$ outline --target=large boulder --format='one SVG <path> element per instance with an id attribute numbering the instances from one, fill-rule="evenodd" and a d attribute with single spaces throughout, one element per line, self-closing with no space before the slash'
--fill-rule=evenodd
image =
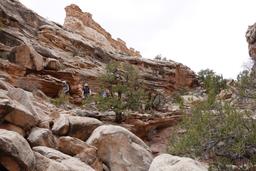
<path id="1" fill-rule="evenodd" d="M 44 67 L 44 60 L 42 56 L 36 52 L 33 48 L 23 44 L 18 46 L 14 48 L 13 48 L 9 58 L 10 61 L 20 65 L 28 69 L 30 69 L 38 71 L 42 70 Z"/>
<path id="2" fill-rule="evenodd" d="M 150 166 L 150 167 L 149 171 L 208 171 L 208 170 L 207 166 L 201 163 L 190 158 L 182 157 L 175 156 L 167 154 L 161 154 L 154 159 Z"/>
<path id="3" fill-rule="evenodd" d="M 35 162 L 35 156 L 28 143 L 22 136 L 15 132 L 2 129 L 0 129 L 0 164 L 9 170 L 34 170 Z"/>
<path id="4" fill-rule="evenodd" d="M 64 153 L 78 158 L 82 161 L 89 165 L 96 170 L 99 171 L 103 170 L 103 166 L 97 155 L 97 148 L 87 144 L 83 141 L 79 139 L 67 136 L 63 137 L 60 137 L 58 140 L 58 150 Z"/>
<path id="5" fill-rule="evenodd" d="M 34 152 L 36 160 L 36 164 L 35 171 L 70 171 L 68 167 L 63 164 L 60 163 L 46 157 L 37 152 Z"/>
<path id="6" fill-rule="evenodd" d="M 102 123 L 102 122 L 97 119 L 88 117 L 71 116 L 67 116 L 61 115 L 54 123 L 52 130 L 55 134 L 60 135 L 67 135 L 69 136 L 78 138 L 82 140 L 85 140 L 90 136 L 94 129 L 103 124 Z"/>
<path id="7" fill-rule="evenodd" d="M 23 105 L 18 102 L 19 101 L 14 100 L 7 96 L 7 92 L 2 90 L 0 90 L 0 118 L 3 118 L 10 123 L 11 123 L 25 129 L 28 129 L 36 125 L 38 121 L 34 115 Z"/>
<path id="8" fill-rule="evenodd" d="M 21 128 L 15 125 L 8 123 L 4 123 L 0 124 L 0 129 L 5 129 L 11 131 L 13 131 L 20 134 L 20 135 L 24 137 L 25 135 L 25 131 Z"/>
<path id="9" fill-rule="evenodd" d="M 61 63 L 56 59 L 51 58 L 47 58 L 46 63 L 46 64 L 45 68 L 49 70 L 56 70 L 56 71 L 60 70 L 61 66 Z"/>
<path id="10" fill-rule="evenodd" d="M 151 161 L 152 163 L 153 158 L 148 146 L 139 138 L 135 135 L 123 127 L 111 125 L 104 125 L 95 129 L 90 137 L 87 141 L 87 144 L 92 145 L 98 148 L 98 155 L 103 162 L 109 167 L 111 171 L 119 171 L 123 170 L 128 171 L 147 171 L 149 168 Z"/>
<path id="11" fill-rule="evenodd" d="M 45 128 L 40 128 L 36 127 L 32 129 L 30 134 L 29 135 L 27 139 L 28 139 L 28 141 L 32 147 L 37 146 L 45 146 L 53 148 L 57 147 L 56 146 L 56 142 L 55 138 L 50 130 Z"/>
<path id="12" fill-rule="evenodd" d="M 54 124 L 52 128 L 52 132 L 57 135 L 64 136 L 62 135 L 67 135 L 67 134 L 69 130 L 69 122 L 68 117 L 67 117 L 64 115 L 60 115 L 54 122 Z"/>
<path id="13" fill-rule="evenodd" d="M 24 89 L 16 88 L 12 88 L 8 90 L 8 94 L 7 95 L 12 99 L 20 103 L 21 104 L 27 109 L 38 119 L 39 119 L 39 111 L 37 111 L 37 110 L 33 104 L 33 94 L 29 92 L 22 90 Z"/>
<path id="14" fill-rule="evenodd" d="M 229 89 L 223 89 L 225 90 L 221 90 L 220 92 L 217 96 L 218 99 L 222 100 L 226 100 L 231 98 L 233 94 L 233 92 Z"/>
<path id="15" fill-rule="evenodd" d="M 78 138 L 82 140 L 87 140 L 93 131 L 94 129 L 103 124 L 102 122 L 97 119 L 88 117 L 68 116 L 70 127 L 68 134 L 70 136 Z"/>
<path id="16" fill-rule="evenodd" d="M 33 150 L 50 159 L 55 160 L 55 161 L 60 163 L 67 167 L 69 170 L 70 171 L 94 171 L 94 169 L 93 169 L 89 166 L 80 160 L 76 158 L 70 156 L 62 153 L 54 149 L 42 146 L 37 146 L 39 147 L 33 147 Z"/>

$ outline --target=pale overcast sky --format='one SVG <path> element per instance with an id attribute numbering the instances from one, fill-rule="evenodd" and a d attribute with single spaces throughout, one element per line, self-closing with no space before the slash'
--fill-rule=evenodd
<path id="1" fill-rule="evenodd" d="M 242 69 L 243 64 L 249 60 L 247 45 L 245 35 L 248 25 L 252 25 L 256 20 L 256 0 L 108 0 L 106 1 L 100 0 L 20 0 L 22 3 L 36 12 L 40 15 L 63 25 L 65 14 L 64 7 L 72 3 L 79 5 L 82 10 L 92 13 L 94 20 L 111 33 L 114 38 L 119 37 L 127 42 L 127 45 L 139 50 L 144 58 L 152 58 L 159 54 L 175 61 L 180 62 L 188 66 L 196 72 L 201 69 L 210 68 L 227 78 L 231 77 L 236 78 L 236 76 Z"/>

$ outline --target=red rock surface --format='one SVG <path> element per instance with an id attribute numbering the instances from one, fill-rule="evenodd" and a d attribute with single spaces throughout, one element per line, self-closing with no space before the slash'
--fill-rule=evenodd
<path id="1" fill-rule="evenodd" d="M 112 47 L 118 50 L 131 56 L 137 57 L 141 57 L 140 52 L 136 51 L 132 48 L 128 49 L 126 45 L 126 42 L 122 40 L 119 38 L 116 39 L 118 40 L 113 39 L 110 33 L 109 33 L 96 22 L 93 19 L 91 14 L 87 12 L 82 12 L 82 10 L 77 6 L 73 4 L 71 5 L 70 5 L 65 8 L 66 12 L 66 17 L 64 25 L 64 27 L 71 30 L 75 30 L 79 32 L 83 32 L 84 27 L 82 26 L 88 27 L 94 30 L 105 37 L 108 41 Z M 95 40 L 94 38 L 94 41 L 99 42 L 102 40 Z M 77 21 L 75 20 L 74 19 L 74 18 L 78 20 Z"/>
<path id="2" fill-rule="evenodd" d="M 170 93 L 181 87 L 192 87 L 197 86 L 197 80 L 195 74 L 187 67 L 179 63 L 171 61 L 162 61 L 150 60 L 142 58 L 133 58 L 140 55 L 136 52 L 126 47 L 125 42 L 120 39 L 114 40 L 108 32 L 92 19 L 92 15 L 82 11 L 75 5 L 71 5 L 66 8 L 67 15 L 64 26 L 62 26 L 44 19 L 28 9 L 18 2 L 5 1 L 1 1 L 0 12 L 2 17 L 1 20 L 2 25 L 0 35 L 0 53 L 1 57 L 0 64 L 1 71 L 0 76 L 4 78 L 9 82 L 18 87 L 31 91 L 39 89 L 47 95 L 52 97 L 56 97 L 62 88 L 62 81 L 66 80 L 69 84 L 71 89 L 70 93 L 74 102 L 79 102 L 82 98 L 82 86 L 85 81 L 89 83 L 89 85 L 93 91 L 98 90 L 99 86 L 98 77 L 104 70 L 107 63 L 113 60 L 115 61 L 128 62 L 134 65 L 138 68 L 143 79 L 144 85 L 153 90 Z"/>

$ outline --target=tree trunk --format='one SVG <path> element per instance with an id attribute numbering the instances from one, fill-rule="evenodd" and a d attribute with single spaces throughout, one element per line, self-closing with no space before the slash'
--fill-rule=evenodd
<path id="1" fill-rule="evenodd" d="M 122 116 L 122 112 L 115 112 L 116 117 L 115 120 L 116 123 L 121 123 L 123 118 Z"/>

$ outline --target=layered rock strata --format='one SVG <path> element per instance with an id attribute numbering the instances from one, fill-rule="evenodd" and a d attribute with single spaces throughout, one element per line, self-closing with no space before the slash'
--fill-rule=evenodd
<path id="1" fill-rule="evenodd" d="M 54 23 L 43 18 L 27 8 L 17 1 L 6 0 L 0 2 L 0 21 L 1 25 L 0 36 L 0 77 L 17 87 L 30 91 L 40 90 L 50 97 L 56 97 L 63 86 L 62 81 L 67 81 L 70 86 L 70 94 L 75 102 L 81 101 L 82 95 L 82 86 L 85 81 L 89 83 L 89 85 L 93 91 L 97 91 L 99 87 L 98 77 L 104 70 L 107 63 L 114 61 L 127 62 L 137 67 L 142 78 L 143 85 L 152 90 L 170 93 L 182 87 L 193 87 L 198 85 L 195 74 L 187 67 L 179 63 L 171 61 L 159 61 L 133 57 L 139 56 L 137 52 L 127 48 L 122 40 L 114 40 L 109 33 L 93 20 L 90 14 L 82 11 L 75 5 L 66 6 L 66 17 L 64 26 Z"/>

